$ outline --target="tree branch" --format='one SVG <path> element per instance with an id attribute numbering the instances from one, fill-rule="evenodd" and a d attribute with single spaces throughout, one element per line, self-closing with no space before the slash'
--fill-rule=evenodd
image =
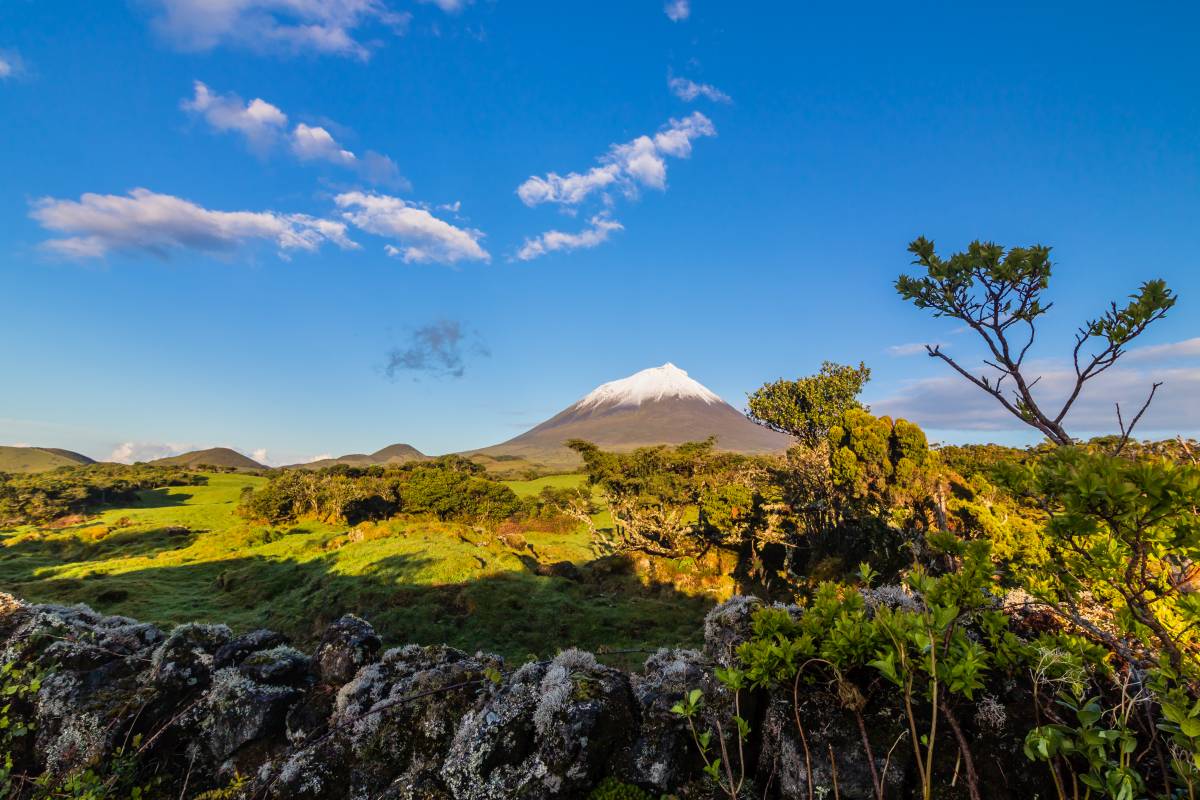
<path id="1" fill-rule="evenodd" d="M 1119 403 L 1116 403 L 1116 411 L 1121 435 L 1113 454 L 1115 456 L 1119 455 L 1127 443 L 1135 427 L 1142 417 L 1150 405 L 1157 390 L 1162 385 L 1162 381 L 1153 383 L 1149 395 L 1139 411 L 1134 417 L 1126 429 L 1121 414 Z"/>

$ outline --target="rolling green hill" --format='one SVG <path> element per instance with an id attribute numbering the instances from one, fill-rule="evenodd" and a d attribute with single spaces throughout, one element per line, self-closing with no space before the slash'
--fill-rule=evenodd
<path id="1" fill-rule="evenodd" d="M 713 595 L 681 593 L 603 560 L 590 567 L 599 552 L 586 530 L 547 531 L 523 530 L 520 549 L 469 525 L 414 518 L 346 526 L 308 520 L 275 528 L 247 521 L 234 512 L 243 488 L 262 486 L 267 479 L 247 474 L 208 474 L 207 484 L 146 490 L 135 501 L 69 525 L 0 530 L 0 586 L 31 602 L 86 603 L 96 609 L 164 624 L 195 621 L 228 623 L 240 632 L 265 626 L 310 647 L 328 623 L 347 611 L 368 618 L 389 645 L 447 643 L 471 652 L 482 648 L 515 659 L 551 655 L 572 645 L 594 650 L 638 651 L 612 654 L 605 660 L 631 666 L 657 647 L 695 646 Z M 546 485 L 579 486 L 583 476 L 571 475 L 511 484 L 520 495 L 534 494 Z M 537 566 L 572 561 L 585 574 L 581 581 L 546 575 Z"/>
<path id="2" fill-rule="evenodd" d="M 189 468 L 196 468 L 208 466 L 222 468 L 230 468 L 238 470 L 260 470 L 268 468 L 230 448 L 219 447 L 189 452 L 176 456 L 154 460 L 147 463 L 160 466 L 177 466 Z"/>
<path id="3" fill-rule="evenodd" d="M 0 446 L 0 472 L 26 473 L 47 471 L 66 466 L 77 466 L 96 462 L 92 459 L 79 453 L 63 449 L 55 448 Z"/>

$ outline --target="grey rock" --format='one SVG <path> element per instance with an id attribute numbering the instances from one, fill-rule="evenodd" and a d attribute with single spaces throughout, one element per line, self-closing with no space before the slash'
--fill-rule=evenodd
<path id="1" fill-rule="evenodd" d="M 464 715 L 440 773 L 455 800 L 497 800 L 515 797 L 531 799 L 581 797 L 605 776 L 613 773 L 629 756 L 639 723 L 639 712 L 626 674 L 598 664 L 590 653 L 569 649 L 550 661 L 525 664 L 481 706 Z"/>
<path id="2" fill-rule="evenodd" d="M 338 619 L 327 628 L 314 654 L 311 668 L 319 682 L 334 685 L 341 685 L 351 680 L 361 667 L 375 660 L 382 643 L 369 623 L 356 616 L 348 614 Z"/>

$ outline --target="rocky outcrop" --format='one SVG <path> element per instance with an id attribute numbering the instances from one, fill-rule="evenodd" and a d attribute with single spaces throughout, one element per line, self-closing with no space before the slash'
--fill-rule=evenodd
<path id="1" fill-rule="evenodd" d="M 590 653 L 569 649 L 550 660 L 509 667 L 497 656 L 440 646 L 406 646 L 385 651 L 369 622 L 347 615 L 329 626 L 311 657 L 289 646 L 280 635 L 262 629 L 238 636 L 222 625 L 187 624 L 168 632 L 127 618 L 101 615 L 85 607 L 33 606 L 0 595 L 0 664 L 41 679 L 28 694 L 17 693 L 10 715 L 24 715 L 37 727 L 11 747 L 15 775 L 55 782 L 90 771 L 124 796 L 144 778 L 168 797 L 196 797 L 218 789 L 222 798 L 448 800 L 585 798 L 607 779 L 623 781 L 629 793 L 705 800 L 721 795 L 705 777 L 690 725 L 671 709 L 690 691 L 699 689 L 704 699 L 696 728 L 728 727 L 734 699 L 714 676 L 715 667 L 733 665 L 737 646 L 747 638 L 758 599 L 738 597 L 715 609 L 706 621 L 704 651 L 661 649 L 632 674 L 604 665 Z M 874 798 L 872 760 L 890 798 L 912 798 L 915 786 L 903 730 L 893 708 L 860 707 L 863 725 L 842 696 L 825 686 L 803 687 L 797 715 L 791 692 L 742 691 L 738 708 L 752 728 L 742 754 L 746 772 L 741 796 L 799 799 L 829 795 L 836 771 L 840 798 Z M 1003 727 L 1015 710 L 991 696 L 975 716 L 960 713 L 959 720 L 998 748 L 979 761 L 995 798 L 1028 797 L 1044 790 L 1021 774 L 1018 750 L 1000 750 Z M 966 796 L 951 786 L 945 797 Z"/>

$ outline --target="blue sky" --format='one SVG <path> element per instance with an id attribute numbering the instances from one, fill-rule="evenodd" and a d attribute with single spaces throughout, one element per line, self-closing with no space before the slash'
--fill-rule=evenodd
<path id="1" fill-rule="evenodd" d="M 914 418 L 941 440 L 1031 441 L 984 398 L 909 345 L 940 341 L 967 363 L 979 355 L 968 336 L 901 303 L 890 284 L 908 265 L 907 242 L 923 233 L 949 253 L 975 239 L 1055 246 L 1054 306 L 1039 336 L 1038 363 L 1052 395 L 1076 326 L 1150 277 L 1166 278 L 1181 302 L 1069 418 L 1075 434 L 1113 429 L 1112 402 L 1136 406 L 1153 379 L 1166 381 L 1141 430 L 1146 435 L 1200 432 L 1191 399 L 1200 388 L 1200 19 L 1195 4 L 1163 4 L 1147 15 L 1113 4 L 1013 5 L 991 10 L 951 3 L 840 8 L 781 4 L 756 9 L 705 0 L 594 4 L 381 0 L 138 0 L 112 3 L 9 0 L 0 11 L 0 394 L 0 442 L 70 447 L 98 457 L 152 455 L 178 447 L 231 445 L 278 463 L 405 442 L 434 453 L 492 444 L 521 432 L 603 382 L 671 360 L 737 406 L 763 381 L 812 373 L 824 359 L 869 363 L 872 407 Z"/>

